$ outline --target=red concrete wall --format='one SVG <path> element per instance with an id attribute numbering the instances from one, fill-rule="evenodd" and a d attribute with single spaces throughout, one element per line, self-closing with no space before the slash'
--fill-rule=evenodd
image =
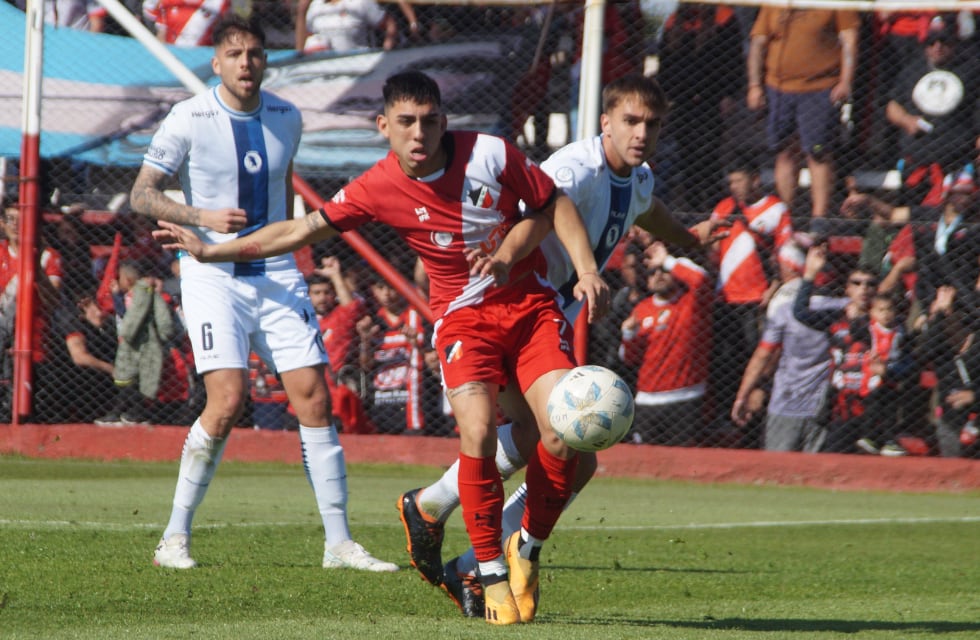
<path id="1" fill-rule="evenodd" d="M 640 477 L 708 482 L 808 486 L 844 490 L 873 490 L 931 492 L 959 492 L 980 489 L 980 461 L 923 457 L 892 458 L 834 454 L 806 454 L 720 449 L 690 449 L 621 444 L 598 454 L 600 476 Z M 125 459 L 156 461 L 178 460 L 187 429 L 180 427 L 138 426 L 110 428 L 87 425 L 0 425 L 0 453 L 42 458 L 80 458 L 106 460 Z M 457 439 L 341 434 L 348 463 L 399 463 L 446 467 L 455 459 L 458 449 Z M 301 463 L 298 435 L 294 432 L 258 431 L 238 428 L 232 435 L 223 459 Z"/>

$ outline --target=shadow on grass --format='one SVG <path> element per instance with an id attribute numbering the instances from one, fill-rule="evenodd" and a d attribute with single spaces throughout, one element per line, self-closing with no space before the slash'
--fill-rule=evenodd
<path id="1" fill-rule="evenodd" d="M 585 625 L 608 624 L 642 627 L 651 627 L 660 626 L 690 629 L 755 631 L 762 632 L 816 632 L 855 633 L 865 631 L 886 631 L 912 634 L 917 633 L 942 634 L 970 632 L 980 633 L 980 622 L 922 621 L 854 620 L 802 619 L 759 619 L 733 618 L 694 620 L 664 620 L 631 618 L 579 618 L 562 616 L 559 622 Z"/>
<path id="2" fill-rule="evenodd" d="M 661 573 L 698 574 L 717 574 L 726 575 L 759 574 L 759 571 L 740 571 L 696 568 L 652 567 L 643 566 L 625 567 L 619 565 L 609 566 L 595 566 L 548 564 L 542 566 L 542 571 L 560 570 L 577 571 L 612 571 L 616 572 Z"/>

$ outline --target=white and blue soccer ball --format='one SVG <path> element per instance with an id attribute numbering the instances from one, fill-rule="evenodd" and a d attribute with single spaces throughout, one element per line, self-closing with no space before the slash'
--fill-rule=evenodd
<path id="1" fill-rule="evenodd" d="M 631 390 L 622 378 L 609 369 L 595 365 L 587 365 L 574 368 L 561 377 L 550 393 L 547 408 L 552 427 L 560 439 L 571 448 L 581 451 L 592 452 L 608 448 L 622 440 L 631 427 L 634 416 L 634 402 Z"/>

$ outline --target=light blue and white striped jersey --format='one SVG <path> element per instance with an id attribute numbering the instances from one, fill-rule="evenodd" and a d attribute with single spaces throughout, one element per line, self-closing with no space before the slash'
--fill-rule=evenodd
<path id="1" fill-rule="evenodd" d="M 637 218 L 651 207 L 653 202 L 654 178 L 652 171 L 646 164 L 634 168 L 629 178 L 621 178 L 612 174 L 607 164 L 602 145 L 602 135 L 571 143 L 558 150 L 542 163 L 541 167 L 576 204 L 587 230 L 597 265 L 601 273 L 618 244 Z M 575 300 L 571 293 L 577 279 L 571 260 L 555 234 L 551 232 L 540 244 L 548 263 L 548 279 L 562 296 L 562 309 L 568 319 L 574 322 L 584 303 Z"/>
<path id="2" fill-rule="evenodd" d="M 232 110 L 220 98 L 216 87 L 208 91 L 176 104 L 156 132 L 144 157 L 144 162 L 170 175 L 178 174 L 186 204 L 205 209 L 236 207 L 246 210 L 248 218 L 247 227 L 237 234 L 223 234 L 204 227 L 197 227 L 196 232 L 207 242 L 216 243 L 249 233 L 267 224 L 285 219 L 291 203 L 287 201 L 286 177 L 290 163 L 297 152 L 302 131 L 302 119 L 299 110 L 292 104 L 264 91 L 258 108 L 248 113 Z M 219 271 L 237 276 L 262 274 L 296 268 L 292 254 L 244 263 L 200 263 L 188 256 L 181 260 L 182 275 Z"/>

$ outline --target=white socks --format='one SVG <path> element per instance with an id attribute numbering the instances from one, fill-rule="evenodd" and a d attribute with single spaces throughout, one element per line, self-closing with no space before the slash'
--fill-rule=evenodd
<path id="1" fill-rule="evenodd" d="M 170 520 L 162 536 L 165 540 L 178 532 L 190 536 L 191 523 L 196 509 L 203 500 L 222 456 L 227 438 L 213 438 L 204 430 L 198 418 L 191 427 L 185 441 L 182 453 Z"/>
<path id="2" fill-rule="evenodd" d="M 419 506 L 425 513 L 444 523 L 460 503 L 459 499 L 458 476 L 459 463 L 458 458 L 437 481 L 423 490 L 419 499 Z M 508 423 L 497 428 L 497 449 L 495 460 L 498 470 L 505 481 L 518 470 L 527 465 L 517 448 L 512 436 L 512 424 Z"/>
<path id="3" fill-rule="evenodd" d="M 299 429 L 306 475 L 312 487 L 323 522 L 328 546 L 332 546 L 351 538 L 347 520 L 347 487 L 344 454 L 333 426 L 311 428 L 300 425 Z M 211 438 L 203 428 L 199 418 L 192 426 L 185 440 L 170 520 L 163 534 L 165 540 L 178 532 L 190 536 L 191 525 L 196 509 L 202 502 L 222 456 L 227 438 Z"/>
<path id="4" fill-rule="evenodd" d="M 347 480 L 344 456 L 335 428 L 331 425 L 325 427 L 313 428 L 300 425 L 299 430 L 306 476 L 312 487 L 323 522 L 327 546 L 331 547 L 339 543 L 351 539 L 347 518 Z"/>

